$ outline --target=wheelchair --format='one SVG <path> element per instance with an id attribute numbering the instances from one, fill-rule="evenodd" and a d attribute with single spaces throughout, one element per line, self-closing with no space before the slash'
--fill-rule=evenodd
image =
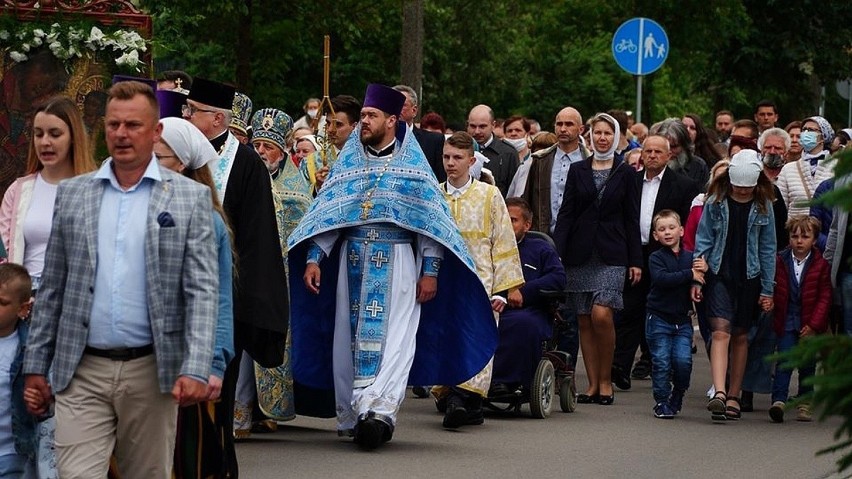
<path id="1" fill-rule="evenodd" d="M 506 391 L 498 395 L 489 395 L 483 402 L 483 407 L 495 412 L 521 414 L 521 409 L 524 404 L 529 404 L 531 416 L 540 419 L 548 417 L 553 409 L 555 395 L 559 395 L 559 406 L 563 412 L 569 413 L 575 410 L 577 393 L 575 373 L 570 354 L 557 349 L 558 339 L 562 331 L 567 327 L 564 320 L 559 313 L 559 304 L 565 300 L 566 291 L 542 291 L 541 294 L 549 300 L 552 319 L 552 333 L 550 339 L 542 342 L 542 354 L 529 387 L 521 386 L 511 391 Z M 528 236 L 546 240 L 555 247 L 552 239 L 544 233 L 529 230 Z M 437 410 L 443 414 L 446 410 L 446 399 L 436 401 Z"/>
<path id="2" fill-rule="evenodd" d="M 542 292 L 553 301 L 553 330 L 551 338 L 542 343 L 542 357 L 537 366 L 529 388 L 522 386 L 506 393 L 494 396 L 490 391 L 488 397 L 484 399 L 483 406 L 490 410 L 500 412 L 512 412 L 517 415 L 521 414 L 521 407 L 528 402 L 531 416 L 538 419 L 543 419 L 549 416 L 553 409 L 555 395 L 559 395 L 559 405 L 562 412 L 571 413 L 576 409 L 576 398 L 577 392 L 574 368 L 571 364 L 571 354 L 557 350 L 558 337 L 566 324 L 558 312 L 558 304 L 564 297 L 565 292 L 557 291 Z"/>

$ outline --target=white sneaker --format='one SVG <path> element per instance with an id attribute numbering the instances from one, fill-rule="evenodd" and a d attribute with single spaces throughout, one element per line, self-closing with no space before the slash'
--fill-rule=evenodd
<path id="1" fill-rule="evenodd" d="M 707 398 L 713 398 L 716 392 L 714 385 L 711 385 L 706 394 Z"/>
<path id="2" fill-rule="evenodd" d="M 785 403 L 781 401 L 774 401 L 769 410 L 769 415 L 771 419 L 774 423 L 780 423 L 784 422 Z"/>

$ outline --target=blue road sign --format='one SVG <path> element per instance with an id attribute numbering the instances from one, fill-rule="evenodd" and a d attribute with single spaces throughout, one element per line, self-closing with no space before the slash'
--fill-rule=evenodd
<path id="1" fill-rule="evenodd" d="M 615 32 L 612 42 L 612 53 L 615 60 L 620 67 L 629 73 L 636 75 L 644 75 L 654 72 L 662 66 L 668 55 L 670 46 L 665 32 L 659 24 L 649 18 L 637 17 L 626 21 Z"/>

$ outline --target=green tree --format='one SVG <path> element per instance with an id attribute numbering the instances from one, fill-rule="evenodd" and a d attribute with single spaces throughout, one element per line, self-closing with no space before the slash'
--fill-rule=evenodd
<path id="1" fill-rule="evenodd" d="M 848 27 L 852 21 L 852 11 L 845 2 L 806 0 L 794 2 L 783 2 L 775 0 L 744 0 L 742 3 L 750 20 L 749 28 L 744 29 L 745 35 L 734 38 L 720 56 L 719 88 L 715 89 L 714 106 L 730 108 L 739 116 L 751 118 L 754 104 L 764 97 L 775 101 L 785 122 L 815 114 L 818 108 L 819 90 L 822 85 L 833 86 L 835 80 L 845 78 L 852 73 L 852 32 Z"/>
<path id="2" fill-rule="evenodd" d="M 751 117 L 754 102 L 769 97 L 778 103 L 784 121 L 816 112 L 815 93 L 822 84 L 831 88 L 835 80 L 852 76 L 852 9 L 839 0 L 786 2 L 775 0 L 633 0 L 567 1 L 538 4 L 489 0 L 474 3 L 449 0 L 424 1 L 424 54 L 422 111 L 435 110 L 451 122 L 462 123 L 469 109 L 477 103 L 488 103 L 500 117 L 518 113 L 537 118 L 547 126 L 561 106 L 574 105 L 586 116 L 611 108 L 634 109 L 635 79 L 618 68 L 611 56 L 611 38 L 619 24 L 637 15 L 652 18 L 665 28 L 671 41 L 666 65 L 644 79 L 643 119 L 649 123 L 690 111 L 711 121 L 715 109 L 732 109 L 738 117 Z M 180 68 L 194 75 L 232 82 L 252 97 L 256 106 L 276 106 L 296 116 L 305 98 L 322 94 L 322 35 L 332 35 L 331 94 L 362 94 L 367 82 L 399 83 L 401 76 L 402 0 L 331 0 L 267 2 L 252 0 L 213 0 L 201 3 L 184 0 L 140 0 L 140 6 L 154 16 L 156 68 Z"/>

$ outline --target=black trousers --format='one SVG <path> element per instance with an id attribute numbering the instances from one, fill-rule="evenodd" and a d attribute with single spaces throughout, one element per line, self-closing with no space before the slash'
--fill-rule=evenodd
<path id="1" fill-rule="evenodd" d="M 650 360 L 650 355 L 645 336 L 646 310 L 646 304 L 650 286 L 647 267 L 643 272 L 641 281 L 635 286 L 626 283 L 623 293 L 624 308 L 615 324 L 616 340 L 613 362 L 613 367 L 616 367 L 629 374 L 633 364 L 637 348 L 641 348 L 642 358 Z"/>
<path id="2" fill-rule="evenodd" d="M 235 396 L 237 380 L 239 372 L 242 353 L 242 349 L 238 348 L 235 357 L 228 365 L 226 369 L 220 397 L 220 401 L 216 403 L 216 420 L 222 427 L 224 438 L 224 442 L 223 475 L 219 477 L 233 479 L 239 478 L 239 472 L 234 443 L 234 433 L 233 428 Z"/>

